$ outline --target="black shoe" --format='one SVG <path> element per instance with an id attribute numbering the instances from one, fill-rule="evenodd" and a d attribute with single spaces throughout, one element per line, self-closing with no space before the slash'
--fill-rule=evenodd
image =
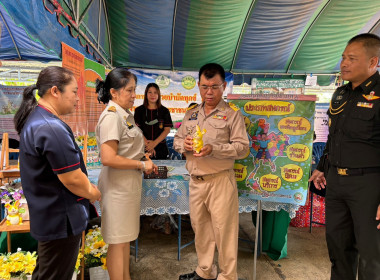
<path id="1" fill-rule="evenodd" d="M 200 277 L 195 271 L 193 272 L 188 274 L 184 274 L 179 276 L 179 280 L 216 280 L 216 278 L 212 279 L 207 279 Z"/>

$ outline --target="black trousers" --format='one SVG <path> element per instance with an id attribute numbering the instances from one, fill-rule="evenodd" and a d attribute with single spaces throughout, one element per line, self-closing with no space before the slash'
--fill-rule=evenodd
<path id="1" fill-rule="evenodd" d="M 32 280 L 71 280 L 72 278 L 75 267 L 75 265 L 78 255 L 81 237 L 81 233 L 80 235 L 72 236 L 67 237 L 67 238 L 49 241 L 38 242 L 38 255 L 35 270 L 33 271 Z"/>
<path id="2" fill-rule="evenodd" d="M 379 222 L 375 220 L 377 209 L 380 203 L 380 173 L 374 173 L 355 176 L 342 176 L 338 175 L 335 167 L 330 167 L 327 178 L 326 199 L 326 237 L 330 260 L 332 265 L 331 270 L 331 280 L 356 280 L 356 275 L 358 271 L 358 280 L 380 280 L 380 231 L 376 228 Z"/>

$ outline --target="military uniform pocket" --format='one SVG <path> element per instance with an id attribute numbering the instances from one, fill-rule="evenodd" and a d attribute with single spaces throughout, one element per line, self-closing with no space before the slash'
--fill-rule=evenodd
<path id="1" fill-rule="evenodd" d="M 368 139 L 372 137 L 374 125 L 375 115 L 375 111 L 371 108 L 366 108 L 356 107 L 351 111 L 350 116 L 347 120 L 345 127 L 348 135 L 354 138 L 364 139 Z"/>
<path id="2" fill-rule="evenodd" d="M 213 136 L 217 136 L 213 139 L 218 140 L 229 140 L 229 130 L 225 121 L 219 120 L 211 123 L 210 122 L 210 126 L 213 128 L 214 134 L 213 132 Z"/>

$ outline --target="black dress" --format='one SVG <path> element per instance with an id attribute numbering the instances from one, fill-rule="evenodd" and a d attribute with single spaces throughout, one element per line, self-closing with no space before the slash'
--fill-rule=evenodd
<path id="1" fill-rule="evenodd" d="M 134 117 L 136 125 L 142 130 L 143 134 L 147 140 L 154 140 L 159 137 L 164 130 L 165 127 L 173 127 L 173 125 L 169 110 L 165 107 L 161 105 L 158 109 L 149 109 L 142 105 L 135 109 Z M 169 154 L 168 149 L 166 142 L 166 139 L 165 139 L 155 147 L 156 155 L 153 159 L 167 159 Z"/>

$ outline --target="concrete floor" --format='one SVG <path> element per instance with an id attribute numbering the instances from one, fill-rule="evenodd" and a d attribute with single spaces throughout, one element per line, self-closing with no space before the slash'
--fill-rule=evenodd
<path id="1" fill-rule="evenodd" d="M 329 279 L 330 267 L 325 239 L 325 227 L 314 228 L 311 234 L 308 228 L 299 228 L 289 227 L 288 234 L 288 257 L 275 262 L 263 253 L 258 259 L 256 279 L 261 280 L 315 280 L 325 280 Z M 156 230 L 151 229 L 149 225 L 153 217 L 144 217 L 139 239 L 139 257 L 137 263 L 132 258 L 131 265 L 131 276 L 133 280 L 177 280 L 180 274 L 192 272 L 196 267 L 197 261 L 194 245 L 191 245 L 183 249 L 181 253 L 181 260 L 177 261 L 177 234 L 175 233 L 168 235 Z M 238 264 L 238 271 L 239 279 L 252 280 L 254 259 L 253 250 L 253 244 L 239 241 Z M 254 240 L 254 228 L 252 224 L 250 214 L 245 213 L 240 215 L 240 227 L 239 238 Z M 189 224 L 183 222 L 182 229 L 182 233 L 183 243 L 191 241 L 194 236 Z"/>

